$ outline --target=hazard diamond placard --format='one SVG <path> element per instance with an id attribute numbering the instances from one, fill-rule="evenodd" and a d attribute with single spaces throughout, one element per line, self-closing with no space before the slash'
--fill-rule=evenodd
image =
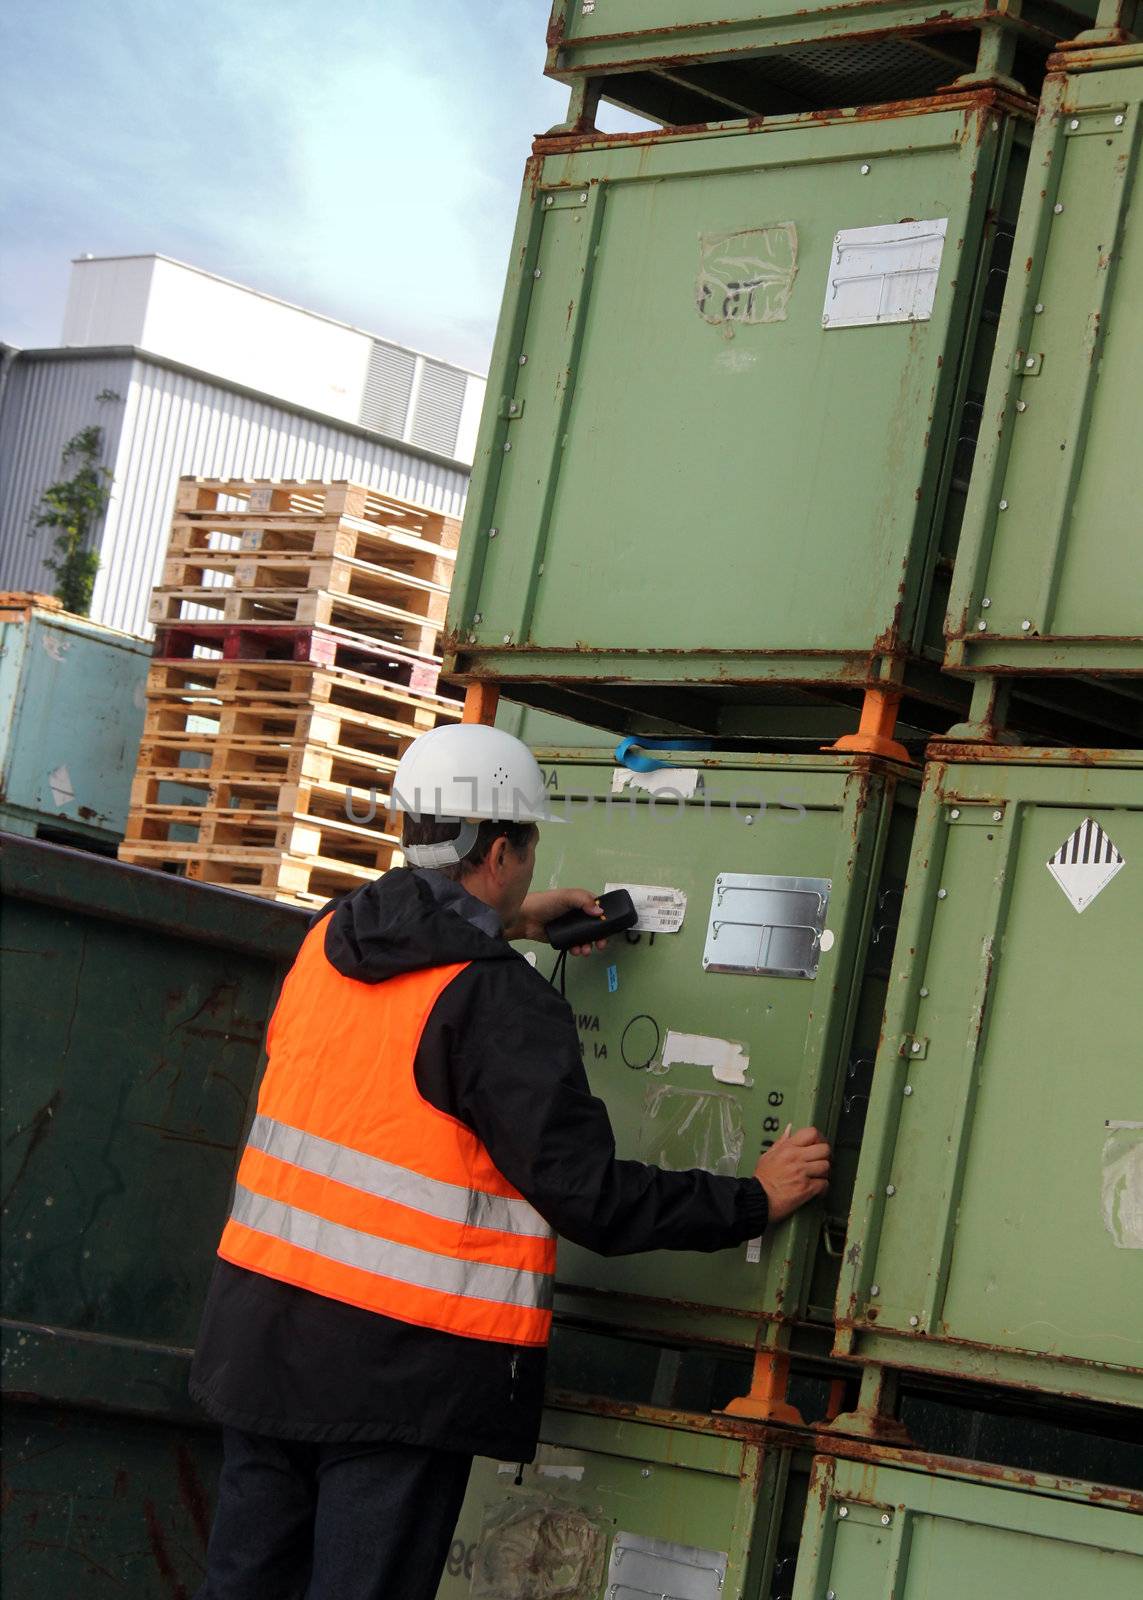
<path id="1" fill-rule="evenodd" d="M 1047 867 L 1077 912 L 1083 912 L 1125 865 L 1125 859 L 1101 825 L 1089 816 L 1072 832 L 1047 863 Z"/>

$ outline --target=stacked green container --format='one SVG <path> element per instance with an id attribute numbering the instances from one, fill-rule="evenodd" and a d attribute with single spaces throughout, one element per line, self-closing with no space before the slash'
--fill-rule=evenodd
<path id="1" fill-rule="evenodd" d="M 578 824 L 541 840 L 537 881 L 627 884 L 647 910 L 638 930 L 568 973 L 589 1079 L 611 1110 L 620 1155 L 742 1173 L 785 1122 L 817 1121 L 836 1144 L 832 1191 L 757 1252 L 606 1260 L 560 1245 L 550 1408 L 536 1465 L 477 1468 L 440 1594 L 507 1600 L 539 1595 L 945 1599 L 1136 1593 L 1141 1579 L 1140 1511 L 1139 1482 L 1131 1462 L 1033 1442 L 1046 1419 L 1130 1435 L 1142 1405 L 1143 1104 L 1138 1093 L 1139 988 L 1123 966 L 1138 923 L 1142 754 L 1100 746 L 1140 742 L 1142 486 L 1138 434 L 1143 258 L 1130 202 L 1141 144 L 1134 0 L 1073 7 L 897 4 L 802 8 L 566 0 L 553 8 L 547 70 L 573 89 L 568 121 L 538 141 L 528 169 L 450 615 L 450 665 L 461 680 L 500 686 L 525 737 L 547 746 L 551 713 L 630 735 L 705 738 L 705 749 L 608 761 L 596 749 L 543 749 L 548 791 Z M 592 127 L 599 94 L 668 124 L 661 133 L 600 137 Z M 810 753 L 900 697 L 913 767 L 878 715 L 833 753 Z M 939 1457 L 925 1394 L 976 1420 Z M 728 929 L 754 953 L 720 950 Z"/>

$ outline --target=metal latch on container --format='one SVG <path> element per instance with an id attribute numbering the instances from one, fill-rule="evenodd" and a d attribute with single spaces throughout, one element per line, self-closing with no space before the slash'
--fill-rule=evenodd
<path id="1" fill-rule="evenodd" d="M 929 1037 L 906 1034 L 902 1040 L 899 1050 L 901 1056 L 911 1060 L 921 1060 L 926 1059 L 929 1045 Z"/>
<path id="2" fill-rule="evenodd" d="M 946 820 L 949 826 L 995 826 L 1004 822 L 1005 810 L 1004 804 L 986 800 L 987 801 L 959 801 L 949 806 L 946 811 Z"/>
<path id="3" fill-rule="evenodd" d="M 1065 137 L 1092 135 L 1115 135 L 1123 132 L 1126 122 L 1126 105 L 1117 110 L 1110 108 L 1097 111 L 1086 111 L 1081 115 L 1063 113 L 1062 120 Z"/>
<path id="4" fill-rule="evenodd" d="M 524 410 L 525 400 L 509 396 L 505 396 L 500 399 L 498 410 L 498 416 L 503 419 L 514 420 L 520 417 Z"/>
<path id="5" fill-rule="evenodd" d="M 1029 352 L 1018 352 L 1015 364 L 1015 370 L 1018 375 L 1029 377 L 1040 375 L 1044 358 L 1042 352 L 1027 351 Z"/>

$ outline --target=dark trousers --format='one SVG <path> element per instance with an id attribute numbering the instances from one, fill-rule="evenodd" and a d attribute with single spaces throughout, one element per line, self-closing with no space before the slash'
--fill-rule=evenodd
<path id="1" fill-rule="evenodd" d="M 433 1600 L 465 1493 L 472 1457 L 440 1450 L 391 1443 L 321 1444 L 270 1439 L 224 1428 L 224 1463 L 207 1558 L 207 1577 L 195 1600 Z"/>

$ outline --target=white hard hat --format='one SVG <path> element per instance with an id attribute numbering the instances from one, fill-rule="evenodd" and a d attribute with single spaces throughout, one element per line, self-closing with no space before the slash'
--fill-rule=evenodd
<path id="1" fill-rule="evenodd" d="M 392 808 L 400 813 L 466 823 L 488 820 L 509 823 L 543 823 L 567 820 L 551 814 L 542 772 L 526 744 L 501 730 L 480 724 L 457 724 L 434 729 L 417 737 L 400 760 L 392 782 Z M 437 845 L 405 847 L 405 855 L 414 865 L 435 866 L 463 859 L 475 841 L 475 829 L 462 829 L 458 839 Z"/>

